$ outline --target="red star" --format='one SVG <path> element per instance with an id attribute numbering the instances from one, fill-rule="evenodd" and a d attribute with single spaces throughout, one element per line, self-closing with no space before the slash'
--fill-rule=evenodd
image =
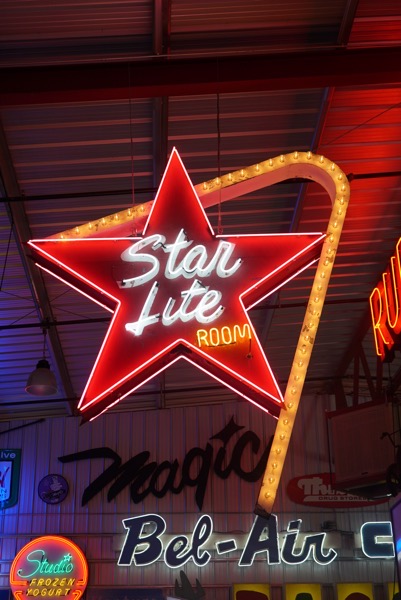
<path id="1" fill-rule="evenodd" d="M 34 240 L 29 242 L 40 264 L 113 312 L 113 317 L 78 406 L 87 418 L 93 418 L 138 388 L 168 366 L 181 359 L 187 360 L 263 409 L 277 416 L 282 405 L 283 399 L 248 315 L 247 311 L 316 259 L 324 236 L 316 234 L 241 235 L 233 236 L 215 235 L 177 152 L 173 150 L 156 198 L 141 237 L 110 239 L 95 238 L 68 240 Z"/>

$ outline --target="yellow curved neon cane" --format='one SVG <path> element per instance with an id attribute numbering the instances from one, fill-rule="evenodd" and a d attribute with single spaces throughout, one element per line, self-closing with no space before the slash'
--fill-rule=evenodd
<path id="1" fill-rule="evenodd" d="M 327 190 L 332 203 L 332 209 L 326 234 L 297 345 L 291 370 L 284 396 L 285 409 L 281 410 L 273 440 L 255 510 L 257 514 L 266 517 L 270 516 L 277 492 L 298 409 L 312 351 L 339 243 L 350 195 L 349 183 L 347 177 L 337 165 L 323 156 L 319 156 L 308 152 L 296 152 L 276 157 L 204 183 L 196 187 L 198 194 L 203 193 L 208 199 L 207 206 L 213 196 L 221 195 L 221 202 L 242 194 L 247 193 L 265 186 L 294 177 L 306 178 L 319 183 Z"/>

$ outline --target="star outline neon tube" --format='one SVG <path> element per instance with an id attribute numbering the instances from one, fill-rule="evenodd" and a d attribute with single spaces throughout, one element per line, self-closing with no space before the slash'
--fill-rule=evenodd
<path id="1" fill-rule="evenodd" d="M 281 392 L 247 313 L 248 310 L 307 267 L 318 257 L 323 238 L 322 234 L 215 235 L 179 157 L 173 150 L 142 236 L 127 238 L 80 238 L 72 240 L 57 239 L 33 240 L 29 243 L 39 264 L 83 293 L 114 306 L 114 314 L 79 403 L 80 410 L 90 418 L 127 396 L 175 361 L 176 355 L 168 356 L 171 351 L 177 352 L 191 363 L 276 417 L 283 403 Z M 212 347 L 202 351 L 196 344 L 196 329 L 205 321 L 220 327 L 249 324 L 252 332 L 252 359 L 246 357 L 245 346 L 240 344 L 224 349 Z M 136 324 L 150 292 L 156 296 L 152 323 L 142 328 L 138 337 L 129 330 L 129 324 Z M 134 244 L 137 251 L 146 248 L 148 255 L 145 274 L 135 269 L 142 262 L 129 261 L 136 254 L 131 251 Z M 141 360 L 130 362 L 127 357 L 139 355 L 135 340 L 141 338 Z M 115 353 L 123 357 L 124 366 L 120 369 Z M 197 314 L 194 303 L 201 306 Z M 194 287 L 187 287 L 191 279 Z"/>

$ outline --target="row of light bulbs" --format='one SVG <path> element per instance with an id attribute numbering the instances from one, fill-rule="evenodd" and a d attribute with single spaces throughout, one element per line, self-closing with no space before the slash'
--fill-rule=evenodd
<path id="1" fill-rule="evenodd" d="M 135 223 L 136 219 L 142 219 L 148 215 L 151 207 L 151 202 L 135 205 L 124 210 L 75 227 L 49 237 L 49 239 L 55 238 L 65 240 L 84 238 L 89 238 L 101 233 L 102 235 L 112 237 L 112 230 L 117 226 L 123 225 L 127 223 Z"/>
<path id="2" fill-rule="evenodd" d="M 281 410 L 257 503 L 256 511 L 266 515 L 271 514 L 283 468 L 298 408 L 315 339 L 334 262 L 338 247 L 350 194 L 349 184 L 347 178 L 337 165 L 321 156 L 317 156 L 307 152 L 306 161 L 312 161 L 326 171 L 331 177 L 335 187 L 335 195 L 332 199 L 332 209 L 326 235 L 311 291 L 288 382 L 284 397 L 284 404 L 285 408 Z"/>
<path id="3" fill-rule="evenodd" d="M 339 168 L 333 163 L 325 159 L 323 155 L 318 156 L 309 151 L 304 153 L 296 151 L 290 154 L 281 155 L 253 165 L 209 180 L 194 186 L 199 198 L 218 189 L 223 189 L 289 165 L 297 163 L 301 164 L 306 162 L 325 166 L 329 162 L 330 173 L 338 172 Z M 50 237 L 61 239 L 73 239 L 91 237 L 100 233 L 105 236 L 112 235 L 112 231 L 115 226 L 131 223 L 133 231 L 137 229 L 134 225 L 137 219 L 143 220 L 150 212 L 152 201 L 130 207 L 126 209 L 69 229 Z M 338 181 L 343 182 L 341 188 L 347 189 L 346 178 L 343 173 L 339 172 Z M 339 217 L 344 209 L 337 213 Z"/>
<path id="4" fill-rule="evenodd" d="M 314 165 L 318 164 L 326 166 L 329 161 L 329 168 L 332 173 L 339 170 L 338 166 L 334 163 L 328 160 L 322 155 L 314 155 L 311 151 L 305 152 L 300 152 L 296 151 L 289 154 L 282 154 L 278 156 L 242 169 L 220 176 L 214 178 L 195 186 L 195 188 L 199 196 L 209 193 L 217 189 L 221 189 L 267 173 L 292 164 L 305 164 L 307 161 Z M 347 180 L 345 174 L 340 172 L 338 176 L 339 181 Z"/>

